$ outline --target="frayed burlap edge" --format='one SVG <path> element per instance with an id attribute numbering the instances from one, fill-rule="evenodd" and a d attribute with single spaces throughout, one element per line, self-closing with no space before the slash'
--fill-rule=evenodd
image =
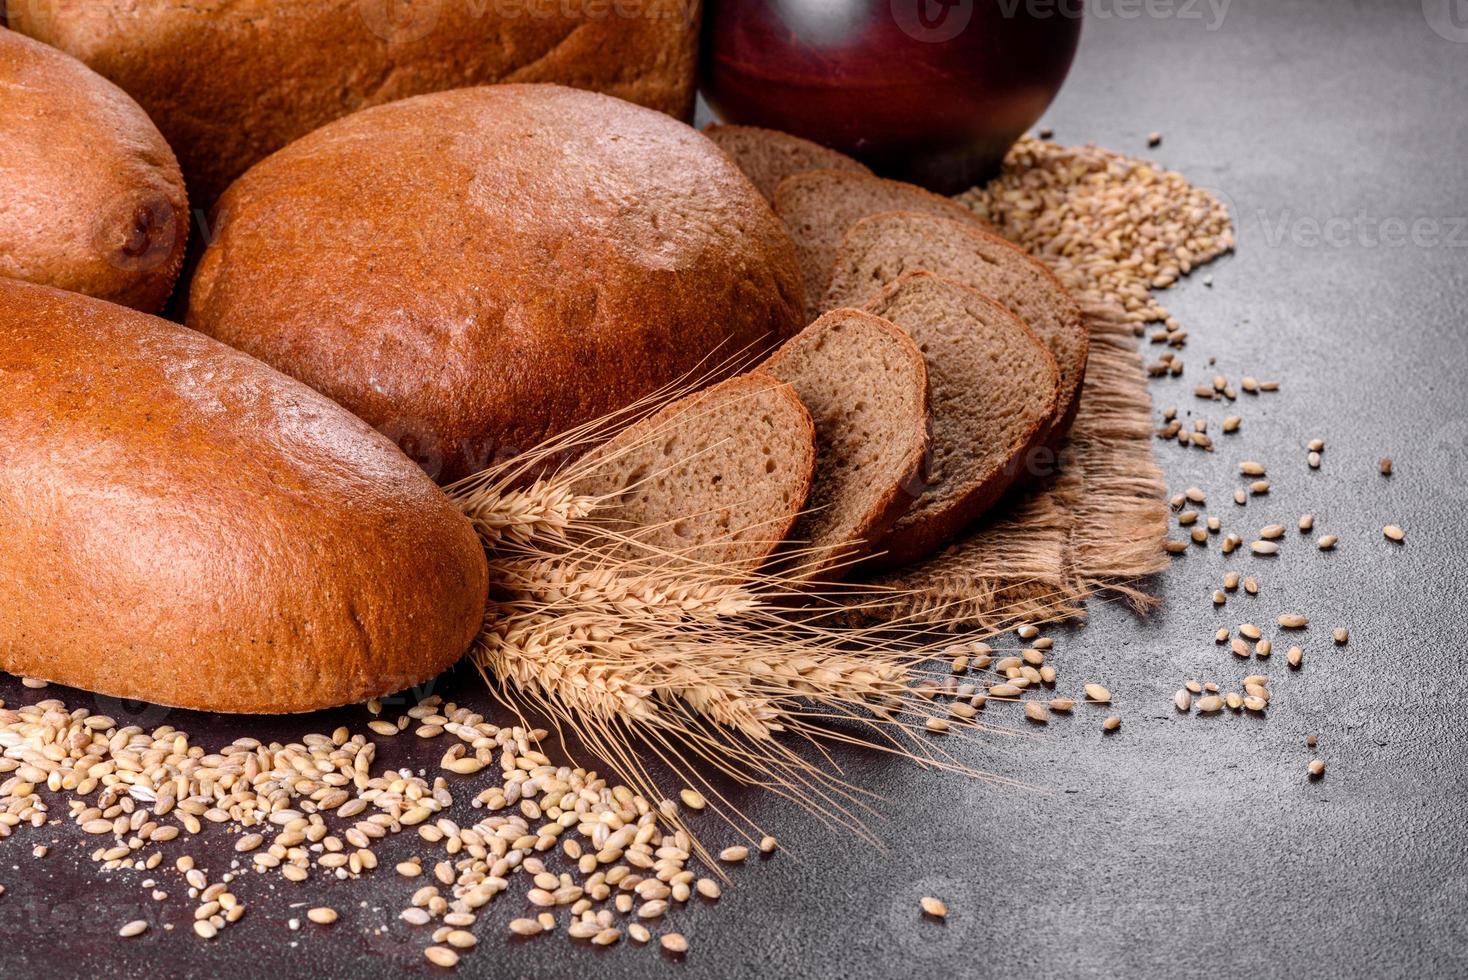
<path id="1" fill-rule="evenodd" d="M 935 557 L 884 576 L 876 583 L 899 591 L 900 597 L 880 608 L 878 615 L 950 625 L 970 624 L 997 629 L 1022 621 L 1044 621 L 1082 617 L 1086 597 L 1105 591 L 1115 593 L 1140 610 L 1156 601 L 1139 586 L 1142 579 L 1167 567 L 1164 545 L 1167 527 L 1164 479 L 1153 455 L 1149 392 L 1133 329 L 1119 309 L 1094 303 L 1083 310 L 1091 337 L 1091 351 L 1078 414 L 1062 452 L 1057 477 L 1007 502 L 1003 511 Z"/>

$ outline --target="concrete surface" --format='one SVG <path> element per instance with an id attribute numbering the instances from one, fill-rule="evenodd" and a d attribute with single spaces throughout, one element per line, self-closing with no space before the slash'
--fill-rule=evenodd
<path id="1" fill-rule="evenodd" d="M 1072 78 L 1046 120 L 1064 142 L 1092 141 L 1143 155 L 1150 130 L 1165 134 L 1154 157 L 1228 196 L 1240 225 L 1238 253 L 1164 297 L 1190 332 L 1187 377 L 1155 385 L 1156 402 L 1194 410 L 1191 386 L 1212 371 L 1280 378 L 1280 394 L 1243 401 L 1244 429 L 1212 455 L 1158 444 L 1172 487 L 1203 486 L 1228 527 L 1243 532 L 1308 511 L 1343 544 L 1327 556 L 1289 536 L 1278 560 L 1189 553 L 1158 583 L 1165 607 L 1145 622 L 1102 603 L 1087 628 L 1056 633 L 1063 688 L 1096 678 L 1112 686 L 1123 729 L 1103 738 L 1099 710 L 1082 710 L 1036 737 L 975 739 L 960 750 L 964 760 L 1034 788 L 996 788 L 852 753 L 839 755 L 854 780 L 884 795 L 881 851 L 824 828 L 792 807 L 749 794 L 746 810 L 781 837 L 788 851 L 743 872 L 718 906 L 695 905 L 670 919 L 694 944 L 682 964 L 649 949 L 596 950 L 558 938 L 508 942 L 505 906 L 492 907 L 461 975 L 523 977 L 1453 977 L 1468 974 L 1468 736 L 1462 512 L 1468 499 L 1468 418 L 1463 406 L 1468 269 L 1468 4 L 1458 3 L 1459 22 L 1425 16 L 1437 1 L 1235 0 L 1226 6 L 1094 2 Z M 187 928 L 183 903 L 152 910 L 133 878 L 96 884 L 67 828 L 0 841 L 0 960 L 6 975 L 371 977 L 435 972 L 394 917 L 410 889 L 388 871 L 353 889 L 322 882 L 290 893 L 240 886 L 251 914 L 209 947 L 185 933 L 120 942 L 114 930 L 141 914 Z M 1246 672 L 1211 641 L 1218 624 L 1267 623 L 1288 607 L 1311 615 L 1305 669 L 1293 674 L 1274 656 L 1275 700 L 1267 717 L 1177 717 L 1170 696 L 1188 677 L 1236 683 Z M 287 901 L 336 903 L 344 917 L 326 940 L 289 933 Z M 1276 489 L 1243 511 L 1228 501 L 1238 459 L 1266 460 Z M 1228 567 L 1257 573 L 1265 589 L 1215 612 L 1208 598 Z M 917 898 L 942 895 L 953 912 L 944 926 L 919 920 Z M 280 736 L 332 727 L 335 717 L 271 723 Z M 1306 469 L 1303 444 L 1317 435 L 1329 443 L 1320 471 Z M 1311 732 L 1329 769 L 1321 782 L 1306 781 Z M 455 697 L 484 698 L 467 674 L 447 682 Z M 5 678 L 0 697 L 11 703 L 37 697 Z M 1352 643 L 1335 649 L 1326 634 L 1336 624 L 1350 627 Z M 1407 528 L 1404 547 L 1382 540 L 1386 522 Z M 30 842 L 59 840 L 44 862 L 29 857 Z M 407 836 L 384 849 L 384 865 L 413 848 Z M 198 733 L 205 721 L 177 712 L 167 721 Z M 1390 481 L 1375 473 L 1381 455 L 1397 460 Z M 364 926 L 392 922 L 388 936 L 367 938 Z"/>

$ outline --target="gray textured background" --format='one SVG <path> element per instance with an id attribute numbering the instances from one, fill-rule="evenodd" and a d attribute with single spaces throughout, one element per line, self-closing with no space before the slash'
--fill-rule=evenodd
<path id="1" fill-rule="evenodd" d="M 882 851 L 822 828 L 794 808 L 749 795 L 740 802 L 784 840 L 790 851 L 742 872 L 718 906 L 694 905 L 669 918 L 694 944 L 683 964 L 646 949 L 593 950 L 558 937 L 507 943 L 502 924 L 519 910 L 492 906 L 463 975 L 644 977 L 1161 976 L 1460 976 L 1468 972 L 1468 782 L 1461 512 L 1468 499 L 1468 419 L 1461 402 L 1468 281 L 1468 2 L 1436 32 L 1418 2 L 1234 0 L 1217 21 L 1217 7 L 1093 2 L 1074 72 L 1047 120 L 1062 142 L 1095 142 L 1143 155 L 1148 131 L 1166 135 L 1154 157 L 1228 196 L 1239 224 L 1238 254 L 1213 265 L 1214 289 L 1192 280 L 1164 297 L 1191 333 L 1186 378 L 1155 385 L 1156 402 L 1194 409 L 1191 391 L 1211 355 L 1223 374 L 1281 378 L 1282 393 L 1244 401 L 1245 430 L 1211 455 L 1158 444 L 1171 485 L 1207 488 L 1227 528 L 1243 532 L 1308 511 L 1343 543 L 1331 556 L 1289 539 L 1278 560 L 1189 553 L 1159 582 L 1165 608 L 1145 622 L 1100 605 L 1087 629 L 1056 634 L 1063 689 L 1096 678 L 1111 685 L 1125 726 L 1105 739 L 1099 710 L 1084 710 L 1035 737 L 974 739 L 961 750 L 967 763 L 1026 781 L 1034 790 L 999 789 L 860 756 L 842 756 L 854 780 L 885 794 Z M 158 921 L 132 877 L 98 885 L 64 828 L 0 842 L 0 942 L 6 974 L 178 975 L 183 973 L 361 977 L 432 971 L 394 918 L 411 889 L 388 872 L 356 887 L 240 885 L 251 914 L 207 949 L 189 934 L 114 940 L 118 925 L 143 913 Z M 1293 675 L 1274 657 L 1275 699 L 1267 717 L 1177 718 L 1170 695 L 1188 677 L 1234 682 L 1245 673 L 1210 638 L 1220 623 L 1267 622 L 1287 607 L 1312 615 L 1305 669 Z M 1239 458 L 1267 461 L 1276 490 L 1238 514 L 1227 500 Z M 288 901 L 332 902 L 345 913 L 329 939 L 287 933 Z M 1207 598 L 1228 566 L 1258 573 L 1265 593 L 1215 614 Z M 953 912 L 945 926 L 919 921 L 915 900 L 927 893 L 945 896 Z M 1327 778 L 1307 782 L 1305 734 L 1318 732 Z M 1306 469 L 1302 444 L 1317 435 L 1330 443 L 1321 471 Z M 276 724 L 280 738 L 337 724 L 335 716 Z M 1406 547 L 1390 547 L 1378 530 L 1389 521 L 1408 529 Z M 1334 623 L 1351 627 L 1352 644 L 1335 650 L 1325 635 Z M 381 849 L 385 865 L 414 849 L 407 836 Z M 0 697 L 11 703 L 36 696 L 0 678 Z M 176 712 L 168 721 L 199 734 L 205 721 Z M 186 903 L 171 901 L 163 914 L 186 929 Z M 28 855 L 36 840 L 59 841 L 44 862 Z M 1379 455 L 1398 461 L 1391 481 L 1375 474 Z M 454 694 L 473 698 L 473 678 L 451 679 Z M 1420 219 L 1416 242 L 1387 240 Z M 365 938 L 365 926 L 393 922 L 387 937 Z"/>

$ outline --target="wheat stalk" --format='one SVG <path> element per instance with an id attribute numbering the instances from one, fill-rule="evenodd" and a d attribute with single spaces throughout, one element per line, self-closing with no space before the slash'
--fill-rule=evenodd
<path id="1" fill-rule="evenodd" d="M 587 425 L 449 489 L 489 547 L 494 602 L 474 652 L 475 662 L 507 704 L 539 711 L 652 798 L 661 795 L 645 754 L 693 785 L 717 794 L 703 774 L 714 772 L 780 794 L 861 835 L 865 793 L 844 781 L 827 748 L 834 744 L 858 745 L 985 780 L 994 778 L 959 763 L 923 729 L 932 698 L 954 682 L 946 664 L 951 645 L 992 637 L 996 629 L 933 640 L 931 621 L 899 619 L 873 624 L 860 613 L 892 603 L 894 589 L 811 585 L 799 564 L 825 555 L 787 548 L 784 564 L 756 571 L 708 560 L 708 542 L 677 552 L 653 547 L 644 529 L 606 520 L 598 512 L 610 498 L 577 493 L 595 468 L 613 459 L 587 450 L 682 392 L 673 390 L 610 419 Z M 955 719 L 954 729 L 986 728 L 976 720 Z M 944 655 L 943 671 L 930 673 L 924 664 Z"/>

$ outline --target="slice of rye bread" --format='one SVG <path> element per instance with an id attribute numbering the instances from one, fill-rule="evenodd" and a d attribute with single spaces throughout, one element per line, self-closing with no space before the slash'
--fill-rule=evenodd
<path id="1" fill-rule="evenodd" d="M 810 492 L 816 460 L 815 433 L 810 415 L 791 386 L 767 375 L 744 375 L 681 398 L 617 434 L 576 466 L 590 471 L 574 483 L 576 493 L 608 497 L 594 515 L 617 532 L 630 535 L 644 545 L 693 560 L 729 567 L 732 579 L 753 571 L 789 534 Z"/>
<path id="2" fill-rule="evenodd" d="M 811 170 L 822 169 L 870 174 L 869 169 L 853 158 L 810 141 L 778 131 L 749 126 L 715 124 L 707 125 L 704 131 L 738 166 L 765 197 L 773 203 L 778 185 L 787 176 Z"/>
<path id="3" fill-rule="evenodd" d="M 789 176 L 780 182 L 773 197 L 776 214 L 783 221 L 796 244 L 797 258 L 806 283 L 807 315 L 810 320 L 828 307 L 821 307 L 843 238 L 858 220 L 876 214 L 896 211 L 925 213 L 985 227 L 970 210 L 946 198 L 909 183 L 837 170 L 814 170 Z"/>
<path id="4" fill-rule="evenodd" d="M 905 272 L 924 269 L 974 289 L 1000 302 L 1027 324 L 1049 348 L 1060 372 L 1061 398 L 1057 416 L 1045 440 L 1053 449 L 1068 430 L 1079 404 L 1089 350 L 1087 327 L 1077 304 L 1050 269 L 1013 244 L 970 223 L 918 213 L 896 212 L 867 217 L 856 223 L 844 238 L 822 309 L 865 305 L 878 291 Z"/>
<path id="5" fill-rule="evenodd" d="M 1002 305 L 968 288 L 925 271 L 905 273 L 869 304 L 868 309 L 907 330 L 927 360 L 931 397 L 933 444 L 928 490 L 877 544 L 873 567 L 892 567 L 931 555 L 988 509 L 1024 473 L 1030 450 L 1043 440 L 1056 413 L 1060 392 L 1059 370 L 1047 347 L 1027 325 Z"/>
<path id="6" fill-rule="evenodd" d="M 924 490 L 923 471 L 930 440 L 928 374 L 923 355 L 906 332 L 883 318 L 844 308 L 827 313 L 781 347 L 760 369 L 791 385 L 814 419 L 818 451 L 815 479 L 806 509 L 794 526 L 788 572 L 805 580 L 838 581 L 855 558 L 865 555 Z"/>

